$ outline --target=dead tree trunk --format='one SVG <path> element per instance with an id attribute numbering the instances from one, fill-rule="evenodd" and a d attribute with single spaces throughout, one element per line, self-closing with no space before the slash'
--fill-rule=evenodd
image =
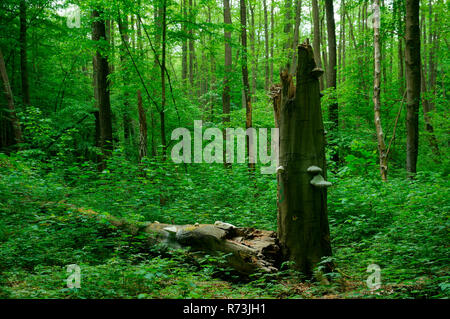
<path id="1" fill-rule="evenodd" d="M 280 142 L 278 177 L 278 234 L 284 258 L 294 261 L 296 268 L 306 274 L 311 274 L 314 266 L 320 261 L 322 257 L 331 255 L 330 237 L 327 213 L 327 193 L 326 188 L 332 184 L 325 181 L 326 175 L 325 144 L 324 129 L 320 104 L 319 78 L 324 71 L 316 67 L 312 48 L 307 42 L 298 47 L 297 84 L 294 88 L 291 75 L 286 70 L 281 73 L 281 80 L 282 84 L 279 114 Z"/>
<path id="2" fill-rule="evenodd" d="M 374 33 L 374 83 L 373 92 L 374 114 L 374 119 L 378 144 L 379 158 L 379 165 L 381 177 L 383 181 L 387 181 L 387 157 L 386 148 L 382 126 L 381 121 L 380 91 L 381 83 L 381 61 L 380 38 L 380 0 L 375 0 L 374 3 L 373 19 Z"/>
<path id="3" fill-rule="evenodd" d="M 196 257 L 200 253 L 216 254 L 225 252 L 227 264 L 241 274 L 248 275 L 257 272 L 276 272 L 280 263 L 279 254 L 280 249 L 277 243 L 275 232 L 243 227 L 236 227 L 230 224 L 218 221 L 213 224 L 173 225 L 156 222 L 132 222 L 116 218 L 108 214 L 101 214 L 89 209 L 63 203 L 45 203 L 42 207 L 56 206 L 76 211 L 85 216 L 108 222 L 112 225 L 134 236 L 145 236 L 149 245 L 160 243 L 173 248 L 190 248 Z"/>

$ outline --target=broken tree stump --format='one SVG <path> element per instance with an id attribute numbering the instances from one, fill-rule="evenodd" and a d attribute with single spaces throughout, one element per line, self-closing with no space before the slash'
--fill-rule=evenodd
<path id="1" fill-rule="evenodd" d="M 324 72 L 316 66 L 312 48 L 307 41 L 298 46 L 298 63 L 296 77 L 296 86 L 294 86 L 292 77 L 287 70 L 281 71 L 281 90 L 274 87 L 272 91 L 275 119 L 280 131 L 279 166 L 277 170 L 278 190 L 277 200 L 278 212 L 278 236 L 284 259 L 295 261 L 295 268 L 308 275 L 312 273 L 313 269 L 323 256 L 331 256 L 331 249 L 327 209 L 327 193 L 326 188 L 331 185 L 326 179 L 325 142 L 324 129 L 320 101 L 320 93 L 319 78 Z"/>

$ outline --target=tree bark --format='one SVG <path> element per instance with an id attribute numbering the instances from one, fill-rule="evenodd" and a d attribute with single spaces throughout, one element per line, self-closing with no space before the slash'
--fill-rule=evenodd
<path id="1" fill-rule="evenodd" d="M 30 103 L 29 83 L 28 74 L 27 48 L 27 5 L 25 0 L 21 0 L 19 4 L 19 13 L 20 29 L 19 33 L 20 53 L 20 65 L 21 73 L 22 95 L 22 101 L 24 105 L 29 105 Z"/>
<path id="2" fill-rule="evenodd" d="M 191 87 L 192 89 L 194 86 L 194 74 L 195 70 L 194 66 L 195 54 L 195 46 L 193 36 L 193 32 L 192 27 L 189 27 L 189 29 L 188 33 L 190 37 L 189 40 L 189 79 Z M 189 21 L 191 21 L 193 16 L 192 12 L 193 6 L 192 0 L 189 0 Z"/>
<path id="3" fill-rule="evenodd" d="M 188 74 L 187 69 L 187 50 L 188 52 L 187 45 L 187 40 L 183 38 L 182 47 L 182 76 L 183 84 L 185 84 L 187 77 Z M 182 11 L 183 19 L 186 20 L 187 18 L 186 0 L 182 0 Z M 182 27 L 183 33 L 185 33 L 186 35 L 187 31 L 186 22 L 182 22 Z"/>
<path id="4" fill-rule="evenodd" d="M 123 35 L 122 40 L 126 43 L 123 43 L 120 49 L 120 58 L 122 65 L 122 79 L 125 86 L 127 86 L 129 82 L 129 74 L 127 64 L 128 61 L 127 56 L 126 45 L 129 45 L 128 24 L 128 16 L 125 15 L 120 24 L 119 23 L 120 34 Z M 124 103 L 123 101 L 123 118 L 122 116 L 123 124 L 123 129 L 124 139 L 125 145 L 129 145 L 133 138 L 133 134 L 130 115 L 130 111 L 129 94 L 126 88 L 123 94 Z"/>
<path id="5" fill-rule="evenodd" d="M 161 135 L 162 149 L 163 161 L 166 157 L 166 151 L 167 145 L 166 146 L 165 124 L 165 109 L 166 105 L 165 82 L 166 48 L 166 28 L 167 30 L 166 21 L 166 15 L 167 5 L 166 0 L 163 0 L 162 5 L 162 49 L 161 72 L 161 106 L 160 113 Z"/>
<path id="6" fill-rule="evenodd" d="M 139 126 L 139 158 L 140 162 L 144 156 L 145 158 L 148 154 L 147 129 L 147 122 L 145 110 L 143 107 L 142 103 L 142 99 L 140 90 L 137 91 L 138 104 Z"/>
<path id="7" fill-rule="evenodd" d="M 312 0 L 313 22 L 313 28 L 314 34 L 313 47 L 315 58 L 316 65 L 320 68 L 322 68 L 322 60 L 320 54 L 321 50 L 320 49 L 321 38 L 320 33 L 321 35 L 320 28 L 320 22 L 319 13 L 318 0 Z M 320 77 L 320 88 L 321 92 L 324 88 L 324 84 L 323 77 L 324 76 Z"/>
<path id="8" fill-rule="evenodd" d="M 313 51 L 309 43 L 303 43 L 298 49 L 297 83 L 295 88 L 292 82 L 292 77 L 285 69 L 281 74 L 282 85 L 279 111 L 280 145 L 278 177 L 278 235 L 283 254 L 287 258 L 295 262 L 295 267 L 304 273 L 310 275 L 315 265 L 320 262 L 322 257 L 331 255 L 330 237 L 327 213 L 327 193 L 326 189 L 330 184 L 323 179 L 326 175 L 325 144 L 324 129 L 320 104 L 320 91 L 318 78 L 323 74 L 323 70 L 316 67 Z"/>
<path id="9" fill-rule="evenodd" d="M 270 83 L 273 83 L 273 79 L 274 61 L 274 47 L 275 43 L 274 36 L 275 23 L 274 12 L 274 3 L 275 2 L 271 1 L 271 34 L 270 39 L 271 37 L 270 50 L 270 55 L 271 59 L 270 60 Z"/>
<path id="10" fill-rule="evenodd" d="M 2 79 L 4 90 L 5 96 L 8 103 L 8 107 L 9 111 L 8 118 L 11 122 L 14 134 L 14 139 L 17 144 L 22 143 L 22 133 L 19 121 L 16 114 L 14 103 L 14 97 L 11 88 L 5 64 L 3 54 L 0 47 L 0 74 Z"/>
<path id="11" fill-rule="evenodd" d="M 297 49 L 299 42 L 299 30 L 301 19 L 301 10 L 302 2 L 301 0 L 297 0 L 296 3 L 295 19 L 294 36 L 293 34 L 292 49 L 291 53 L 292 55 L 292 60 L 290 64 L 290 73 L 293 74 L 296 72 L 297 64 Z"/>
<path id="12" fill-rule="evenodd" d="M 329 56 L 327 78 L 327 88 L 334 88 L 336 91 L 336 77 L 337 73 L 336 68 L 337 64 L 336 63 L 336 38 L 335 25 L 333 4 L 333 0 L 325 0 L 326 15 L 327 21 L 327 31 L 329 52 Z M 339 129 L 338 106 L 336 97 L 333 97 L 333 102 L 329 106 L 328 110 L 330 122 L 332 122 L 331 131 L 334 132 L 336 137 Z M 331 146 L 335 149 L 332 153 L 332 160 L 337 164 L 339 161 L 339 152 L 335 143 Z"/>
<path id="13" fill-rule="evenodd" d="M 264 87 L 266 91 L 269 90 L 270 83 L 270 79 L 269 58 L 269 36 L 268 17 L 267 4 L 267 0 L 263 0 L 264 20 L 264 27 L 265 47 L 265 87 Z"/>
<path id="14" fill-rule="evenodd" d="M 405 51 L 406 69 L 407 105 L 406 126 L 407 134 L 406 157 L 406 171 L 411 178 L 416 172 L 418 153 L 419 139 L 418 118 L 420 98 L 421 83 L 420 72 L 420 39 L 419 16 L 419 0 L 406 0 L 406 46 Z"/>
<path id="15" fill-rule="evenodd" d="M 381 119 L 381 103 L 380 99 L 381 77 L 381 59 L 380 36 L 380 0 L 374 0 L 373 13 L 374 42 L 374 82 L 373 93 L 374 115 L 374 120 L 378 144 L 379 162 L 380 174 L 383 181 L 387 181 L 387 156 Z"/>
<path id="16" fill-rule="evenodd" d="M 244 96 L 246 111 L 246 129 L 252 127 L 252 116 L 251 95 L 248 76 L 247 57 L 247 43 L 246 4 L 246 0 L 240 0 L 240 8 L 241 30 L 242 52 L 241 64 L 243 84 L 244 88 Z M 250 170 L 254 170 L 254 164 L 251 159 L 254 155 L 252 151 L 253 149 L 252 145 L 250 145 L 251 140 L 247 134 L 247 152 L 249 159 L 248 166 Z"/>
<path id="17" fill-rule="evenodd" d="M 223 112 L 222 122 L 224 127 L 223 131 L 224 141 L 225 139 L 225 128 L 230 121 L 230 106 L 231 102 L 230 93 L 229 78 L 231 74 L 232 68 L 232 61 L 231 38 L 231 31 L 228 30 L 232 24 L 231 17 L 230 0 L 223 0 L 224 8 L 224 22 L 225 26 L 224 30 L 225 46 L 225 59 L 223 87 L 222 98 L 222 114 Z M 224 149 L 223 156 L 223 160 L 225 167 L 229 166 L 226 160 L 226 153 Z"/>
<path id="18" fill-rule="evenodd" d="M 100 141 L 99 145 L 103 154 L 101 157 L 100 169 L 104 169 L 106 166 L 105 159 L 110 156 L 113 148 L 112 125 L 112 115 L 110 101 L 109 80 L 108 82 L 109 68 L 107 56 L 99 49 L 98 41 L 106 41 L 106 35 L 105 22 L 101 16 L 101 11 L 94 10 L 92 15 L 94 19 L 92 33 L 92 39 L 96 45 L 96 53 L 94 66 L 95 70 L 94 74 L 95 78 L 94 82 L 96 86 L 95 88 L 97 97 L 97 103 L 99 111 L 99 119 Z"/>

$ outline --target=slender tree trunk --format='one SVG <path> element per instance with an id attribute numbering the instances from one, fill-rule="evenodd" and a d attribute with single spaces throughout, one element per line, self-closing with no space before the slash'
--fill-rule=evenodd
<path id="1" fill-rule="evenodd" d="M 188 52 L 187 44 L 187 40 L 183 38 L 182 47 L 182 76 L 183 84 L 185 84 L 187 77 L 188 74 L 187 69 L 187 50 Z M 187 18 L 186 0 L 182 0 L 182 12 L 183 18 L 185 21 L 188 19 Z M 182 27 L 183 33 L 185 33 L 186 35 L 187 31 L 186 22 L 182 23 Z"/>
<path id="2" fill-rule="evenodd" d="M 296 3 L 295 23 L 293 39 L 292 44 L 292 60 L 290 64 L 290 73 L 293 74 L 296 72 L 297 64 L 297 49 L 299 42 L 299 31 L 301 19 L 301 10 L 302 2 L 301 0 L 297 0 Z"/>
<path id="3" fill-rule="evenodd" d="M 148 152 L 147 145 L 148 145 L 147 140 L 147 122 L 145 110 L 142 105 L 142 99 L 140 90 L 137 91 L 138 104 L 139 126 L 139 158 L 140 162 L 143 158 L 147 156 Z"/>
<path id="4" fill-rule="evenodd" d="M 324 23 L 324 17 L 325 19 L 324 15 L 321 19 L 320 23 L 321 29 L 320 27 L 321 36 L 322 58 L 323 62 L 324 76 L 321 78 L 325 78 L 325 82 L 327 80 L 328 76 L 328 62 L 327 47 L 325 44 L 326 39 L 325 37 L 325 33 L 324 28 L 325 30 Z M 326 86 L 327 85 L 323 86 L 326 87 Z"/>
<path id="5" fill-rule="evenodd" d="M 112 116 L 110 100 L 109 82 L 107 78 L 109 74 L 109 68 L 107 56 L 101 53 L 97 44 L 94 67 L 95 69 L 95 79 L 94 83 L 96 84 L 95 90 L 97 91 L 97 103 L 99 111 L 99 119 L 100 141 L 99 145 L 103 154 L 101 158 L 100 169 L 104 169 L 106 166 L 105 159 L 110 156 L 113 148 L 112 123 Z M 101 41 L 106 41 L 106 35 L 105 22 L 101 17 L 101 11 L 93 10 L 93 18 L 97 20 L 93 22 L 92 39 L 95 43 L 99 43 Z"/>
<path id="6" fill-rule="evenodd" d="M 274 3 L 275 2 L 271 1 L 271 33 L 270 54 L 270 58 L 271 56 L 270 63 L 270 83 L 273 83 L 273 79 L 274 61 L 274 47 L 275 43 L 274 34 L 275 27 L 274 8 Z"/>
<path id="7" fill-rule="evenodd" d="M 195 70 L 194 68 L 195 50 L 195 46 L 193 36 L 193 31 L 191 26 L 189 27 L 189 31 L 188 33 L 190 37 L 189 40 L 189 79 L 191 87 L 192 89 L 194 86 L 194 74 Z M 192 16 L 193 16 L 192 12 L 193 6 L 192 0 L 189 0 L 189 21 L 193 20 Z"/>
<path id="8" fill-rule="evenodd" d="M 275 5 L 273 1 L 270 1 L 270 83 L 273 83 L 273 59 L 274 61 L 273 51 L 275 44 L 275 36 L 274 38 L 275 30 L 275 15 L 274 11 L 275 9 Z"/>
<path id="9" fill-rule="evenodd" d="M 374 123 L 375 123 L 378 145 L 380 174 L 383 181 L 387 181 L 387 156 L 381 119 L 381 103 L 380 99 L 381 77 L 381 59 L 380 36 L 380 0 L 375 0 L 373 8 L 373 18 L 374 40 L 374 82 L 373 93 L 374 115 Z"/>
<path id="10" fill-rule="evenodd" d="M 223 137 L 226 141 L 226 134 L 225 128 L 230 121 L 230 105 L 231 101 L 230 94 L 229 78 L 232 70 L 232 60 L 231 37 L 231 33 L 230 29 L 232 25 L 231 16 L 230 0 L 223 0 L 224 10 L 224 22 L 225 26 L 224 30 L 225 46 L 225 59 L 223 87 L 222 98 L 222 122 L 224 127 L 223 132 Z M 227 162 L 226 155 L 226 151 L 224 148 L 223 155 L 223 160 L 225 167 L 231 166 Z"/>
<path id="11" fill-rule="evenodd" d="M 327 87 L 336 89 L 336 37 L 334 16 L 333 1 L 331 0 L 325 0 L 326 15 L 327 21 L 327 31 L 329 51 L 329 59 L 327 77 Z M 328 109 L 329 116 L 329 120 L 332 122 L 331 131 L 335 133 L 336 137 L 339 129 L 338 106 L 337 101 L 335 96 L 333 100 Z M 333 153 L 332 158 L 335 163 L 339 163 L 339 153 L 337 149 Z M 335 149 L 337 145 L 333 145 Z"/>
<path id="12" fill-rule="evenodd" d="M 320 54 L 321 50 L 320 49 L 321 38 L 320 23 L 319 13 L 318 0 L 312 0 L 313 22 L 314 37 L 313 46 L 315 58 L 316 65 L 320 68 L 322 68 L 322 60 Z M 320 88 L 321 92 L 324 88 L 324 84 L 323 77 L 324 76 L 320 77 Z"/>
<path id="13" fill-rule="evenodd" d="M 406 39 L 405 58 L 406 62 L 407 108 L 406 125 L 407 135 L 406 158 L 406 170 L 411 178 L 416 172 L 418 153 L 419 132 L 418 125 L 418 118 L 420 98 L 421 83 L 420 72 L 420 39 L 419 16 L 419 0 L 406 0 Z"/>
<path id="14" fill-rule="evenodd" d="M 20 65 L 21 73 L 22 95 L 22 101 L 24 105 L 29 105 L 30 103 L 29 83 L 28 74 L 27 48 L 27 4 L 25 0 L 21 0 L 19 4 L 19 10 L 20 30 L 19 34 L 20 52 Z"/>
<path id="15" fill-rule="evenodd" d="M 166 156 L 166 150 L 167 144 L 166 146 L 165 125 L 165 109 L 166 105 L 165 82 L 165 76 L 166 54 L 166 28 L 167 30 L 166 21 L 166 13 L 167 7 L 166 0 L 163 0 L 162 5 L 162 48 L 161 71 L 161 107 L 160 111 L 161 137 L 162 146 L 163 160 L 165 160 Z"/>
<path id="16" fill-rule="evenodd" d="M 0 74 L 2 79 L 4 90 L 5 96 L 8 103 L 8 107 L 9 111 L 8 118 L 11 122 L 14 134 L 14 139 L 17 144 L 22 143 L 22 133 L 19 120 L 18 119 L 15 110 L 14 102 L 14 98 L 9 81 L 5 64 L 3 54 L 0 47 Z"/>
<path id="17" fill-rule="evenodd" d="M 255 35 L 255 30 L 254 7 L 251 2 L 250 0 L 248 6 L 250 13 L 249 21 L 251 26 L 250 33 L 250 40 L 251 62 L 251 91 L 252 99 L 256 93 L 256 89 L 257 71 L 256 61 L 257 57 L 256 58 L 255 40 L 256 42 Z"/>
<path id="18" fill-rule="evenodd" d="M 295 262 L 295 268 L 307 275 L 311 275 L 315 266 L 320 262 L 321 258 L 332 255 L 327 212 L 327 193 L 326 188 L 331 184 L 324 180 L 326 176 L 325 141 L 320 100 L 319 76 L 324 72 L 316 67 L 313 50 L 309 44 L 299 45 L 298 54 L 297 82 L 296 89 L 292 82 L 292 77 L 286 70 L 282 72 L 281 77 L 282 86 L 279 115 L 280 131 L 280 144 L 278 178 L 278 237 L 285 257 Z"/>
<path id="19" fill-rule="evenodd" d="M 246 109 L 246 128 L 252 127 L 252 116 L 251 95 L 248 76 L 247 59 L 247 43 L 246 4 L 246 0 L 240 0 L 240 8 L 241 30 L 242 52 L 242 67 L 242 76 L 244 88 L 244 97 Z M 253 154 L 253 148 L 250 144 L 251 140 L 247 134 L 247 152 L 249 159 L 248 165 L 250 170 L 254 170 L 254 164 L 251 159 L 256 154 Z"/>
<path id="20" fill-rule="evenodd" d="M 269 34 L 268 19 L 267 0 L 263 0 L 264 20 L 264 28 L 265 48 L 265 84 L 264 88 L 268 92 L 271 81 L 270 83 L 270 78 L 269 57 Z"/>
<path id="21" fill-rule="evenodd" d="M 120 58 L 122 65 L 122 72 L 123 76 L 122 79 L 125 86 L 127 86 L 129 82 L 129 74 L 127 64 L 128 63 L 126 47 L 129 43 L 128 26 L 128 16 L 125 15 L 122 21 L 119 25 L 120 33 L 122 36 L 122 40 L 126 43 L 123 43 L 120 49 Z M 122 116 L 123 123 L 123 129 L 124 139 L 125 145 L 129 145 L 133 135 L 130 115 L 130 111 L 129 94 L 126 88 L 123 94 L 124 103 L 123 101 L 123 118 Z"/>

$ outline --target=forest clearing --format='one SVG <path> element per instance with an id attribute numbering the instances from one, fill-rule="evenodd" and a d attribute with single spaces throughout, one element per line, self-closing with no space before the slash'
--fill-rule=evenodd
<path id="1" fill-rule="evenodd" d="M 0 71 L 2 86 L 0 113 L 0 299 L 396 299 L 448 299 L 450 295 L 449 221 L 450 203 L 449 117 L 450 3 L 440 0 L 86 0 L 4 0 L 0 5 Z M 216 313 L 218 306 L 204 306 L 208 314 Z M 202 310 L 191 303 L 186 310 L 190 313 Z"/>

